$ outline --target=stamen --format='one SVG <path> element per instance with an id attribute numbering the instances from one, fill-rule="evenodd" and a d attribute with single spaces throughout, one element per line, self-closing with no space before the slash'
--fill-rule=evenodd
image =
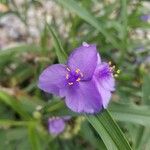
<path id="1" fill-rule="evenodd" d="M 115 69 L 115 65 L 111 67 L 113 68 L 112 69 L 114 70 Z"/>
<path id="2" fill-rule="evenodd" d="M 75 73 L 76 71 L 77 75 L 80 71 L 80 69 L 76 69 Z"/>
<path id="3" fill-rule="evenodd" d="M 85 42 L 83 42 L 82 45 L 86 47 L 89 47 L 89 44 Z"/>
<path id="4" fill-rule="evenodd" d="M 81 79 L 82 78 L 79 78 L 75 81 L 79 82 Z"/>
<path id="5" fill-rule="evenodd" d="M 66 79 L 69 79 L 69 74 L 66 74 Z"/>
<path id="6" fill-rule="evenodd" d="M 114 74 L 114 77 L 118 77 L 118 74 Z"/>
<path id="7" fill-rule="evenodd" d="M 120 72 L 119 68 L 117 71 L 118 75 Z"/>
<path id="8" fill-rule="evenodd" d="M 67 84 L 72 85 L 73 85 L 73 82 L 70 82 Z"/>
<path id="9" fill-rule="evenodd" d="M 110 60 L 108 63 L 110 67 L 110 72 L 111 72 L 113 77 L 118 77 L 118 75 L 120 72 L 119 68 L 116 72 L 116 69 L 114 68 L 116 68 L 114 64 L 112 67 L 112 62 Z M 114 73 L 114 74 L 113 75 L 113 73 Z"/>
<path id="10" fill-rule="evenodd" d="M 68 69 L 66 70 L 70 72 L 71 71 L 68 67 L 65 69 Z"/>

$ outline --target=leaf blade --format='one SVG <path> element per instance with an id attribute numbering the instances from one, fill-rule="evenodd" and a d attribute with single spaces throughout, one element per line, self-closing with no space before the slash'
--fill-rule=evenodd
<path id="1" fill-rule="evenodd" d="M 117 48 L 120 48 L 120 46 L 114 39 L 110 33 L 109 33 L 105 30 L 104 25 L 100 24 L 99 20 L 98 22 L 96 18 L 83 7 L 79 6 L 78 3 L 73 0 L 57 0 L 58 2 L 68 9 L 69 9 L 74 12 L 81 18 L 87 22 L 100 32 L 104 35 L 109 42 L 112 43 L 113 46 Z"/>
<path id="2" fill-rule="evenodd" d="M 91 116 L 86 116 L 88 120 L 91 124 L 96 130 L 101 137 L 107 148 L 107 149 L 111 149 L 114 150 L 116 149 L 121 150 L 119 149 L 126 150 L 131 150 L 131 148 L 129 144 L 123 134 L 121 130 L 118 126 L 114 121 L 107 110 L 102 111 L 99 115 Z"/>
<path id="3" fill-rule="evenodd" d="M 67 56 L 61 44 L 61 42 L 60 42 L 55 30 L 53 29 L 51 25 L 47 24 L 47 26 L 53 39 L 54 46 L 55 48 L 56 54 L 58 58 L 58 61 L 61 63 L 65 63 Z"/>

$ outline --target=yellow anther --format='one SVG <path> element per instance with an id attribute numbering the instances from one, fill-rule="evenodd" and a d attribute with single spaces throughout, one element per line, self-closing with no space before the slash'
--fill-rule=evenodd
<path id="1" fill-rule="evenodd" d="M 112 64 L 110 60 L 108 63 L 110 66 Z"/>
<path id="2" fill-rule="evenodd" d="M 70 82 L 67 84 L 72 85 L 73 85 L 73 82 Z"/>
<path id="3" fill-rule="evenodd" d="M 67 69 L 66 67 L 67 71 L 71 71 L 67 66 Z"/>
<path id="4" fill-rule="evenodd" d="M 80 69 L 76 69 L 75 73 L 76 71 L 77 75 L 80 71 Z"/>
<path id="5" fill-rule="evenodd" d="M 66 79 L 69 79 L 69 74 L 66 74 Z"/>
<path id="6" fill-rule="evenodd" d="M 79 82 L 81 79 L 82 78 L 79 78 L 75 81 Z"/>
<path id="7" fill-rule="evenodd" d="M 118 74 L 114 74 L 114 77 L 118 77 Z"/>
<path id="8" fill-rule="evenodd" d="M 113 68 L 111 69 L 115 69 L 115 65 L 111 67 Z"/>
<path id="9" fill-rule="evenodd" d="M 119 68 L 117 71 L 118 75 L 120 72 Z"/>

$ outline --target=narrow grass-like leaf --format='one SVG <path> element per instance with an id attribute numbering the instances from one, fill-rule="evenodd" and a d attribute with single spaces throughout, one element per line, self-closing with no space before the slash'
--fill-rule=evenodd
<path id="1" fill-rule="evenodd" d="M 141 126 L 138 131 L 138 135 L 136 139 L 136 149 L 139 150 L 140 150 L 147 145 L 150 141 L 149 137 L 150 133 L 150 128 L 148 125 L 147 127 Z M 150 103 L 150 91 L 149 93 L 150 89 L 150 85 L 149 87 L 150 83 L 150 78 L 148 74 L 144 75 L 143 79 L 142 94 L 143 94 L 142 97 L 142 102 L 145 104 L 149 105 Z"/>
<path id="2" fill-rule="evenodd" d="M 94 116 L 86 115 L 87 118 L 91 124 L 93 126 L 100 136 L 105 144 L 107 148 L 107 149 L 112 150 L 130 150 L 132 149 L 127 141 L 119 127 L 117 125 L 112 118 L 107 110 L 105 110 L 99 114 Z"/>
<path id="3" fill-rule="evenodd" d="M 120 18 L 122 25 L 122 31 L 123 35 L 122 44 L 123 48 L 122 48 L 120 60 L 120 65 L 123 61 L 122 60 L 124 57 L 125 53 L 127 49 L 127 45 L 128 33 L 128 26 L 127 17 L 128 19 L 127 14 L 127 0 L 120 0 L 121 6 L 121 14 Z"/>
<path id="4" fill-rule="evenodd" d="M 1 119 L 0 122 L 0 127 L 13 126 L 28 126 L 26 125 L 30 122 L 26 121 L 17 121 L 11 120 Z"/>
<path id="5" fill-rule="evenodd" d="M 20 115 L 25 119 L 31 119 L 31 117 L 26 111 L 25 109 L 24 111 L 24 108 L 18 100 L 11 96 L 10 96 L 4 92 L 0 91 L 0 101 L 1 101 L 7 105 L 9 106 Z"/>
<path id="6" fill-rule="evenodd" d="M 64 63 L 66 60 L 67 56 L 63 48 L 62 47 L 62 46 L 57 35 L 55 30 L 48 24 L 47 25 L 47 26 L 50 32 L 53 39 L 54 46 L 55 48 L 56 54 L 60 63 Z"/>
<path id="7" fill-rule="evenodd" d="M 28 129 L 29 137 L 32 149 L 33 150 L 41 150 L 42 148 L 40 144 L 40 140 L 38 135 L 37 132 L 36 127 L 34 123 L 30 123 Z"/>
<path id="8" fill-rule="evenodd" d="M 9 56 L 13 54 L 17 54 L 23 52 L 29 52 L 33 51 L 36 52 L 40 51 L 40 47 L 34 45 L 20 44 L 21 45 L 17 45 L 13 47 L 9 48 L 2 49 L 0 53 L 0 59 L 2 59 L 5 55 L 9 55 Z"/>
<path id="9" fill-rule="evenodd" d="M 104 25 L 103 25 L 98 21 L 97 20 L 94 16 L 83 7 L 80 6 L 76 1 L 72 0 L 57 0 L 58 2 L 71 11 L 75 12 L 77 15 L 87 22 L 94 27 L 105 36 L 106 39 L 116 48 L 120 48 L 120 46 L 114 39 L 111 34 L 106 31 L 104 27 Z"/>
<path id="10" fill-rule="evenodd" d="M 109 108 L 114 119 L 121 121 L 122 121 L 140 124 L 145 126 L 150 125 L 150 107 L 146 106 L 147 105 L 143 106 L 129 105 L 128 104 L 112 103 L 110 107 Z"/>
<path id="11" fill-rule="evenodd" d="M 98 139 L 97 135 L 95 135 L 91 127 L 88 122 L 83 122 L 85 123 L 82 123 L 81 129 L 79 135 L 80 133 L 82 137 L 92 144 L 92 146 L 96 148 L 98 150 L 107 150 L 106 146 L 105 145 L 101 139 L 100 141 L 100 136 Z"/>
<path id="12" fill-rule="evenodd" d="M 146 76 L 145 74 L 143 78 L 143 82 L 142 91 L 143 95 L 142 99 L 144 104 L 146 104 L 150 105 L 150 77 L 148 73 Z"/>

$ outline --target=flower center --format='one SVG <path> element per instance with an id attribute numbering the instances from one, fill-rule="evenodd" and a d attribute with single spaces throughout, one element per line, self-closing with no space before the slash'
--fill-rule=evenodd
<path id="1" fill-rule="evenodd" d="M 99 72 L 100 77 L 107 77 L 111 75 L 111 71 L 110 68 L 106 67 L 104 67 L 100 72 L 100 74 Z"/>
<path id="2" fill-rule="evenodd" d="M 115 65 L 112 66 L 112 64 L 110 61 L 109 63 L 104 65 L 99 71 L 99 77 L 101 78 L 105 78 L 106 76 L 106 78 L 110 76 L 114 77 L 118 77 L 118 75 L 120 72 L 119 68 L 118 70 L 115 70 Z"/>
<path id="3" fill-rule="evenodd" d="M 67 68 L 67 72 L 66 77 L 68 85 L 70 85 L 70 86 L 80 81 L 83 76 L 82 71 L 81 73 L 80 69 L 77 68 L 75 71 L 71 71 L 67 66 L 66 70 Z"/>

